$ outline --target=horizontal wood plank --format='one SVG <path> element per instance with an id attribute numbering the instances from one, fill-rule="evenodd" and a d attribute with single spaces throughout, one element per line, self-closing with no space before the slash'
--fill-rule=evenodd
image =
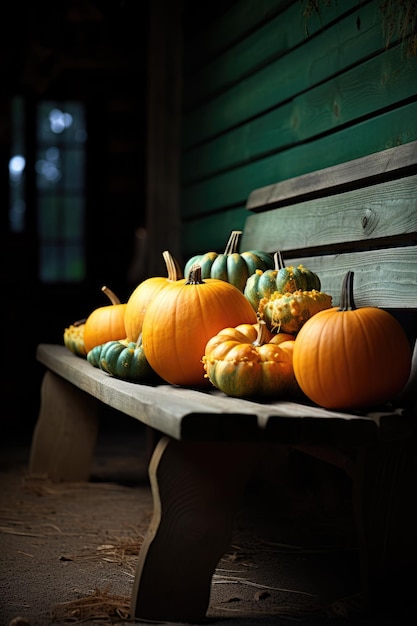
<path id="1" fill-rule="evenodd" d="M 361 10 L 361 30 L 357 29 L 356 16 L 350 14 L 339 28 L 332 28 L 311 39 L 306 39 L 304 45 L 297 46 L 287 54 L 266 65 L 262 65 L 258 71 L 241 80 L 230 88 L 186 115 L 183 136 L 184 147 L 188 148 L 253 118 L 311 88 L 330 76 L 339 74 L 370 55 L 385 48 L 379 17 L 372 3 Z"/>
<path id="2" fill-rule="evenodd" d="M 402 176 L 404 171 L 417 168 L 417 140 L 411 142 L 327 168 L 254 190 L 250 193 L 247 203 L 247 208 L 254 212 L 266 210 L 285 204 L 292 204 L 299 199 L 306 199 L 312 195 L 316 197 L 333 195 L 339 188 L 355 188 L 377 180 L 383 176 L 387 178 L 391 175 Z"/>
<path id="3" fill-rule="evenodd" d="M 117 379 L 95 368 L 85 360 L 73 355 L 64 345 L 40 344 L 37 349 L 37 360 L 49 369 L 87 393 L 110 406 L 175 439 L 202 441 L 276 441 L 284 444 L 311 443 L 308 424 L 304 430 L 302 424 L 305 419 L 321 422 L 323 433 L 322 443 L 345 443 L 350 440 L 364 445 L 376 440 L 383 424 L 395 421 L 400 429 L 408 428 L 409 418 L 398 411 L 376 411 L 368 414 L 328 411 L 315 406 L 286 401 L 267 402 L 263 403 L 229 397 L 218 391 L 202 391 L 165 384 L 145 385 Z"/>
<path id="4" fill-rule="evenodd" d="M 241 243 L 241 250 L 257 248 L 268 252 L 303 249 L 311 247 L 324 247 L 350 243 L 350 248 L 354 248 L 361 244 L 371 247 L 384 247 L 383 239 L 395 238 L 405 243 L 417 238 L 417 174 L 411 176 L 345 192 L 274 209 L 248 217 Z"/>
<path id="5" fill-rule="evenodd" d="M 354 271 L 354 298 L 357 306 L 373 306 L 390 309 L 410 309 L 417 310 L 417 245 L 412 246 L 359 252 L 353 252 L 317 257 L 291 258 L 286 261 L 287 265 L 302 263 L 318 274 L 322 284 L 321 289 L 331 295 L 335 306 L 340 305 L 340 294 L 343 278 L 347 271 Z"/>
<path id="6" fill-rule="evenodd" d="M 249 120 L 206 142 L 200 143 L 196 148 L 184 152 L 182 164 L 184 185 L 212 176 L 218 172 L 244 165 L 271 153 L 280 151 L 287 146 L 311 140 L 322 133 L 330 132 L 340 126 L 353 123 L 382 109 L 415 96 L 415 86 L 417 79 L 417 62 L 404 62 L 402 44 L 398 45 L 389 50 L 384 51 L 347 71 L 340 75 L 330 76 L 329 79 L 298 94 L 289 100 L 281 101 L 261 115 Z"/>

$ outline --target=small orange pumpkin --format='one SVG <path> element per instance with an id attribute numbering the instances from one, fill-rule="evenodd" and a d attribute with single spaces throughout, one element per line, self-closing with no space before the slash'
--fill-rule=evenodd
<path id="1" fill-rule="evenodd" d="M 200 265 L 193 265 L 187 278 L 170 283 L 153 298 L 147 308 L 142 325 L 142 339 L 146 358 L 155 372 L 168 383 L 189 386 L 207 386 L 210 382 L 205 378 L 203 365 L 201 361 L 208 340 L 226 326 L 233 326 L 243 323 L 256 323 L 256 314 L 251 305 L 240 290 L 228 282 L 218 279 L 202 279 Z"/>
<path id="2" fill-rule="evenodd" d="M 125 339 L 126 335 L 124 320 L 126 304 L 121 302 L 111 289 L 103 285 L 102 290 L 113 304 L 100 307 L 92 311 L 85 321 L 84 330 L 84 344 L 87 353 L 94 347 L 105 343 L 109 341 Z"/>
<path id="3" fill-rule="evenodd" d="M 317 313 L 304 323 L 296 338 L 294 348 L 294 372 L 299 385 L 303 392 L 317 404 L 330 409 L 355 409 L 382 404 L 391 400 L 400 392 L 407 382 L 411 369 L 411 349 L 406 334 L 397 320 L 387 311 L 374 307 L 362 307 L 356 308 L 353 296 L 353 272 L 348 272 L 344 279 L 342 290 L 340 307 L 333 307 Z"/>

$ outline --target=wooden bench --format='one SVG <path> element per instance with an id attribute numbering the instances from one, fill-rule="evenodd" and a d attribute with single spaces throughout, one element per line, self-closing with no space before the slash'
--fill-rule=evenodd
<path id="1" fill-rule="evenodd" d="M 30 472 L 49 475 L 53 480 L 88 480 L 97 431 L 97 408 L 98 400 L 144 423 L 159 437 L 150 461 L 149 472 L 154 500 L 154 513 L 140 554 L 132 597 L 132 617 L 156 620 L 203 621 L 209 602 L 212 575 L 217 564 L 229 546 L 236 513 L 245 485 L 260 458 L 276 443 L 294 447 L 344 468 L 352 479 L 360 555 L 363 595 L 371 610 L 384 609 L 389 602 L 408 603 L 413 597 L 417 554 L 415 498 L 417 483 L 417 400 L 416 355 L 412 374 L 398 404 L 367 413 L 324 410 L 318 407 L 286 401 L 256 402 L 228 397 L 217 391 L 201 391 L 164 384 L 142 385 L 112 378 L 58 345 L 38 345 L 37 358 L 46 368 L 41 393 L 41 408 L 31 447 Z M 248 214 L 240 249 L 257 248 L 272 252 L 280 249 L 287 265 L 302 262 L 320 275 L 323 291 L 332 294 L 337 305 L 343 276 L 347 270 L 355 270 L 355 304 L 388 308 L 400 318 L 413 345 L 416 337 L 417 292 L 417 141 L 252 192 L 247 202 Z"/>

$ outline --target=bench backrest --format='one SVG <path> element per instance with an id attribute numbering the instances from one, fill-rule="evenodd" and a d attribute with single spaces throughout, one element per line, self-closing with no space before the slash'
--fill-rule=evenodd
<path id="1" fill-rule="evenodd" d="M 247 219 L 241 242 L 241 250 L 259 249 L 271 252 L 280 250 L 286 265 L 302 263 L 317 273 L 321 279 L 322 290 L 332 295 L 334 305 L 338 305 L 343 277 L 348 270 L 354 271 L 354 295 L 357 306 L 373 306 L 417 312 L 417 140 L 379 153 L 253 191 L 248 198 L 247 207 L 251 212 Z"/>
<path id="2" fill-rule="evenodd" d="M 253 213 L 247 218 L 241 242 L 241 250 L 259 249 L 271 252 L 280 251 L 287 266 L 302 263 L 320 276 L 322 291 L 332 295 L 334 306 L 339 305 L 343 278 L 348 270 L 354 271 L 354 298 L 357 306 L 376 306 L 390 310 L 402 324 L 414 349 L 413 366 L 409 381 L 398 400 L 417 411 L 417 150 L 417 140 L 356 160 L 255 190 L 248 197 L 247 208 Z"/>

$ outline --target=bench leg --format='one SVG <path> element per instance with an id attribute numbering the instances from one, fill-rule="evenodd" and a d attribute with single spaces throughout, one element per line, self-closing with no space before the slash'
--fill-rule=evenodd
<path id="1" fill-rule="evenodd" d="M 163 437 L 157 444 L 150 464 L 149 472 L 154 501 L 154 514 L 139 555 L 139 559 L 132 597 L 131 616 L 143 619 L 178 621 L 199 621 L 204 619 L 210 600 L 211 579 L 218 562 L 230 545 L 236 511 L 256 455 L 256 447 L 245 444 L 212 443 L 208 444 L 182 442 Z"/>
<path id="2" fill-rule="evenodd" d="M 32 441 L 29 462 L 29 470 L 30 474 L 47 475 L 52 481 L 82 481 L 89 480 L 90 476 L 92 459 L 98 431 L 97 403 L 95 399 L 48 370 L 44 376 L 41 388 L 41 403 L 39 415 Z"/>
<path id="3" fill-rule="evenodd" d="M 404 441 L 379 446 L 362 451 L 359 460 L 359 469 L 358 478 L 355 482 L 354 499 L 358 524 L 362 574 L 362 588 L 368 608 L 372 613 L 391 611 L 398 612 L 415 602 L 415 572 L 417 564 L 417 513 L 415 505 L 417 482 L 417 439 L 416 428 L 414 433 Z"/>

